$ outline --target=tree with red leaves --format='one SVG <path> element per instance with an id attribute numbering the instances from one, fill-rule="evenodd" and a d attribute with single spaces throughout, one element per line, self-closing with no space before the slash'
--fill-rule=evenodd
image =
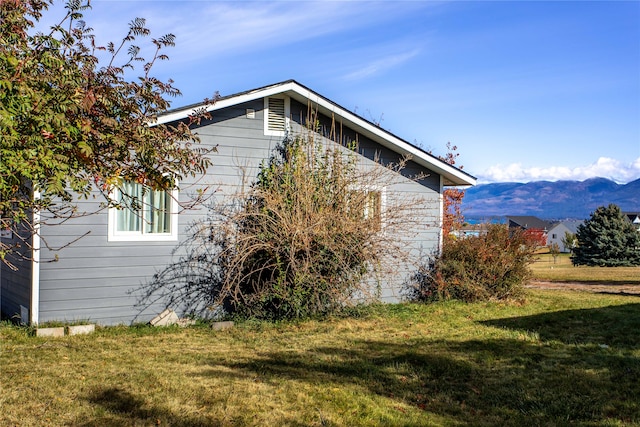
<path id="1" fill-rule="evenodd" d="M 443 196 L 443 235 L 445 244 L 451 236 L 453 232 L 460 229 L 464 221 L 464 219 L 461 208 L 462 201 L 465 194 L 465 190 L 454 187 L 450 187 L 444 189 Z M 448 142 L 446 146 L 448 152 L 443 156 L 437 156 L 444 162 L 452 166 L 456 165 L 460 153 L 457 152 L 458 147 Z M 463 166 L 456 166 L 460 169 L 463 169 Z"/>
<path id="2" fill-rule="evenodd" d="M 197 146 L 198 138 L 189 128 L 190 120 L 173 125 L 154 125 L 155 118 L 170 107 L 169 98 L 180 94 L 171 81 L 163 82 L 151 74 L 154 64 L 167 59 L 163 49 L 174 45 L 174 36 L 169 34 L 150 40 L 154 50 L 151 60 L 142 59 L 136 40 L 151 35 L 143 19 L 135 18 L 129 25 L 129 31 L 121 41 L 103 46 L 96 44 L 93 32 L 83 19 L 83 13 L 91 7 L 86 0 L 69 0 L 66 4 L 67 15 L 46 33 L 36 32 L 36 25 L 53 0 L 0 0 L 0 178 L 0 229 L 20 232 L 37 227 L 29 219 L 32 212 L 50 212 L 52 217 L 63 220 L 77 214 L 77 200 L 100 192 L 106 205 L 114 206 L 110 191 L 125 181 L 137 182 L 155 190 L 166 190 L 183 177 L 203 173 L 210 164 L 208 151 Z M 131 81 L 127 77 L 136 64 L 141 64 L 140 76 Z M 4 260 L 11 247 L 2 242 L 0 246 L 0 259 Z M 106 52 L 106 61 L 100 62 L 98 52 Z M 199 114 L 195 111 L 192 119 L 197 121 Z"/>

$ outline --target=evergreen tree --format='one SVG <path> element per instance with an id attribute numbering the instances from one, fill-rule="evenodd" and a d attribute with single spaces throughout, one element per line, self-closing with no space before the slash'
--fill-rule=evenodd
<path id="1" fill-rule="evenodd" d="M 619 207 L 612 203 L 607 207 L 602 206 L 596 209 L 588 220 L 578 227 L 576 235 L 579 244 L 574 250 L 571 260 L 574 265 L 607 266 L 629 266 L 640 265 L 640 234 L 624 216 Z"/>

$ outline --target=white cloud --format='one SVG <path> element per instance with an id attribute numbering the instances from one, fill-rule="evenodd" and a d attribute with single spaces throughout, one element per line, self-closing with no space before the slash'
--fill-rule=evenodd
<path id="1" fill-rule="evenodd" d="M 392 54 L 382 58 L 377 59 L 367 65 L 359 66 L 359 69 L 345 76 L 345 80 L 355 80 L 368 77 L 375 74 L 382 72 L 385 70 L 395 67 L 409 60 L 419 54 L 420 50 L 418 48 L 411 51 L 397 54 Z"/>
<path id="2" fill-rule="evenodd" d="M 176 35 L 178 46 L 173 56 L 190 57 L 214 56 L 223 53 L 260 49 L 265 46 L 274 47 L 331 33 L 337 33 L 350 28 L 369 25 L 386 19 L 394 14 L 394 8 L 381 2 L 365 6 L 356 2 L 225 2 L 127 1 L 112 1 L 98 0 L 91 3 L 91 9 L 83 11 L 84 18 L 94 30 L 98 43 L 116 42 L 125 35 L 130 21 L 137 17 L 144 18 L 154 38 L 169 33 Z M 66 12 L 63 2 L 56 2 L 43 16 L 36 28 L 46 32 L 50 26 L 59 22 Z"/>
<path id="3" fill-rule="evenodd" d="M 386 2 L 363 3 L 359 2 L 243 2 L 109 1 L 92 1 L 92 9 L 84 12 L 84 18 L 89 26 L 93 28 L 97 44 L 104 45 L 111 41 L 117 43 L 128 32 L 128 23 L 137 17 L 144 18 L 153 38 L 170 33 L 176 35 L 176 47 L 163 51 L 172 59 L 167 63 L 158 63 L 154 71 L 170 73 L 177 68 L 197 66 L 223 69 L 226 61 L 238 61 L 232 57 L 250 54 L 255 56 L 264 55 L 286 59 L 278 61 L 297 61 L 301 55 L 312 58 L 322 52 L 339 52 L 345 41 L 360 29 L 381 25 L 414 10 L 432 7 L 421 3 L 410 3 L 401 8 Z M 400 51 L 375 60 L 370 64 L 358 59 L 367 53 L 357 49 L 350 51 L 350 61 L 365 65 L 353 74 L 352 78 L 369 75 L 400 64 L 419 53 L 404 47 L 405 51 Z M 62 3 L 56 3 L 44 16 L 38 27 L 45 31 L 66 13 Z M 141 46 L 141 56 L 148 59 L 153 55 L 153 46 L 148 39 L 140 38 L 135 43 Z M 282 62 L 279 67 L 286 68 L 287 64 Z"/>
<path id="4" fill-rule="evenodd" d="M 492 166 L 479 175 L 479 182 L 483 183 L 492 182 L 525 182 L 541 180 L 555 181 L 560 180 L 574 180 L 581 181 L 589 178 L 598 177 L 608 178 L 620 183 L 626 183 L 640 178 L 640 157 L 629 163 L 606 157 L 600 157 L 597 161 L 587 166 L 571 167 L 562 166 L 540 167 L 525 167 L 520 163 L 514 163 L 506 166 L 500 165 Z"/>
<path id="5" fill-rule="evenodd" d="M 284 47 L 290 44 L 344 31 L 386 20 L 400 12 L 384 2 L 365 5 L 355 2 L 231 2 L 115 2 L 117 8 L 108 2 L 94 2 L 94 10 L 87 14 L 87 19 L 101 37 L 105 36 L 107 40 L 118 39 L 126 23 L 137 16 L 145 18 L 155 37 L 171 32 L 176 35 L 177 48 L 170 52 L 172 59 L 183 61 L 220 57 L 219 55 L 251 52 L 267 48 Z"/>

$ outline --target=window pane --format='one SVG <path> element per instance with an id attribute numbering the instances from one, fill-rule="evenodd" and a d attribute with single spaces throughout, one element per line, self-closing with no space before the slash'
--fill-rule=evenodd
<path id="1" fill-rule="evenodd" d="M 380 191 L 374 190 L 350 190 L 346 201 L 348 212 L 354 212 L 374 229 L 378 232 L 381 228 L 382 219 L 381 215 L 382 209 L 382 195 Z"/>
<path id="2" fill-rule="evenodd" d="M 152 190 L 148 190 L 145 199 L 146 199 L 145 208 L 145 233 L 170 233 L 170 214 L 171 198 L 166 191 Z"/>
<path id="3" fill-rule="evenodd" d="M 365 219 L 369 220 L 371 225 L 375 230 L 379 231 L 381 228 L 381 193 L 378 191 L 368 191 L 366 195 L 366 202 L 364 215 Z"/>
<path id="4" fill-rule="evenodd" d="M 119 192 L 119 197 L 118 202 L 126 207 L 117 210 L 116 215 L 117 231 L 128 232 L 135 232 L 141 230 L 140 203 L 141 205 L 142 186 L 138 184 L 129 182 L 124 182 L 121 187 L 121 192 Z"/>

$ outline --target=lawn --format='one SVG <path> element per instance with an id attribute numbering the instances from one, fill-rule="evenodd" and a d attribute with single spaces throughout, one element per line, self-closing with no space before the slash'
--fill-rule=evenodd
<path id="1" fill-rule="evenodd" d="M 609 283 L 616 284 L 621 284 L 640 285 L 640 267 L 603 267 L 573 266 L 570 259 L 570 254 L 561 254 L 555 259 L 548 253 L 538 254 L 535 262 L 531 266 L 533 277 L 537 279 L 561 282 Z"/>
<path id="2" fill-rule="evenodd" d="M 445 303 L 374 306 L 355 317 L 296 323 L 244 323 L 225 331 L 214 331 L 205 324 L 184 328 L 118 327 L 98 329 L 93 335 L 46 339 L 29 335 L 29 329 L 0 325 L 0 426 L 152 426 L 224 426 L 228 425 L 309 426 L 567 425 L 639 425 L 640 417 L 640 297 L 557 291 L 530 290 L 524 303 Z"/>

